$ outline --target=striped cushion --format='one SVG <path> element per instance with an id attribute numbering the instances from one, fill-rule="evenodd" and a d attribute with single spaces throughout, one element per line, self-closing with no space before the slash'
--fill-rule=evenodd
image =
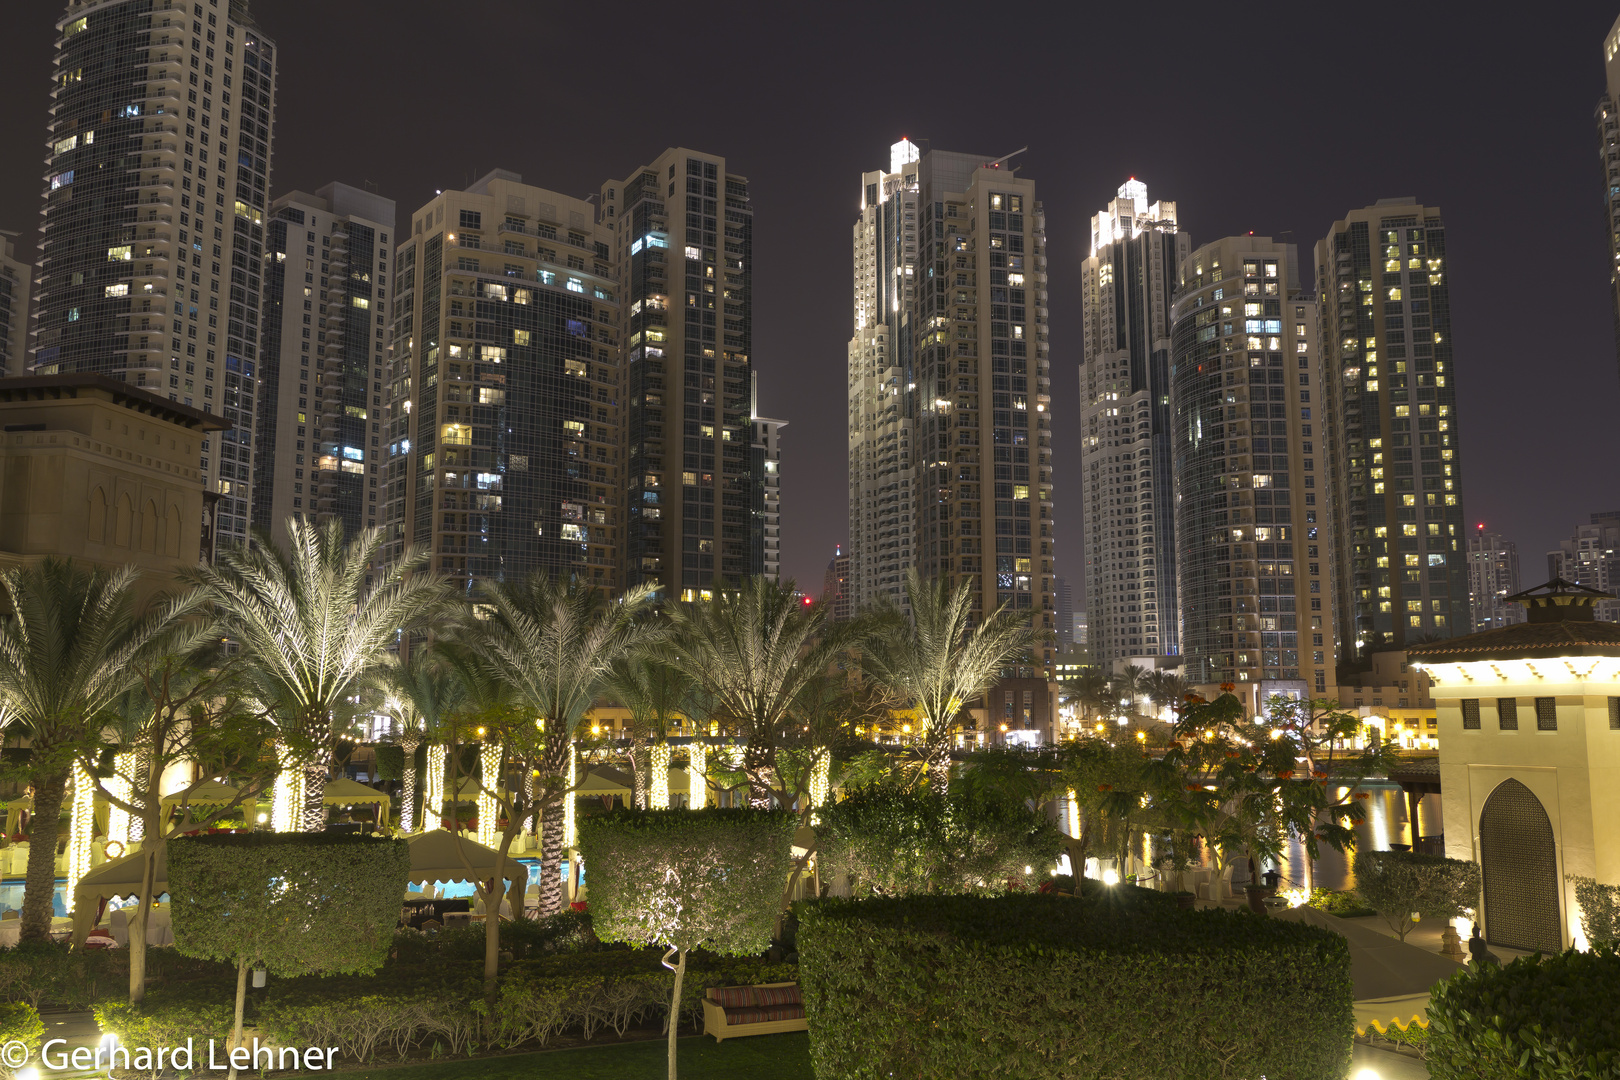
<path id="1" fill-rule="evenodd" d="M 710 999 L 724 1009 L 740 1008 L 749 1006 L 753 1003 L 751 999 L 751 987 L 720 987 L 712 988 L 708 991 Z"/>
<path id="2" fill-rule="evenodd" d="M 797 1005 L 803 1003 L 799 986 L 794 984 L 780 987 L 767 987 L 759 986 L 751 987 L 752 993 L 751 1005 L 759 1007 L 770 1007 L 782 1005 Z"/>
<path id="3" fill-rule="evenodd" d="M 725 1010 L 728 1026 L 801 1019 L 806 1015 L 804 1006 L 800 1004 L 787 1004 L 764 1008 L 738 1008 Z"/>

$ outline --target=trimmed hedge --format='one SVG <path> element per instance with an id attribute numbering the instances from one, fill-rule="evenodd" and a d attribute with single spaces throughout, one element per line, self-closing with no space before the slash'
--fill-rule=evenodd
<path id="1" fill-rule="evenodd" d="M 1437 986 L 1430 996 L 1427 1061 L 1431 1076 L 1439 1080 L 1572 1080 L 1620 1075 L 1620 1012 L 1614 1005 L 1620 998 L 1620 951 L 1611 943 L 1586 952 L 1571 950 L 1550 956 L 1531 955 L 1504 966 L 1475 965 Z"/>
<path id="2" fill-rule="evenodd" d="M 553 954 L 504 966 L 493 1012 L 482 997 L 478 966 L 440 963 L 388 969 L 376 976 L 272 978 L 266 991 L 250 999 L 247 1020 L 264 1043 L 273 1046 L 338 1046 L 344 1061 L 402 1060 L 414 1054 L 472 1054 L 484 1049 L 543 1045 L 564 1032 L 590 1038 L 610 1029 L 622 1035 L 630 1026 L 668 1020 L 670 976 L 657 949 L 600 949 L 590 952 Z M 97 1022 L 127 1045 L 172 1045 L 221 1037 L 232 1025 L 231 985 L 218 979 L 153 989 L 139 1009 L 122 1002 L 105 1002 L 96 1008 Z M 701 1000 L 708 987 L 796 981 L 798 966 L 696 953 L 691 955 L 681 1001 L 681 1022 L 691 1026 L 701 1014 Z"/>
<path id="3" fill-rule="evenodd" d="M 1349 1066 L 1354 1028 L 1348 944 L 1341 936 L 1318 928 L 1224 910 L 1184 911 L 1144 890 L 1119 887 L 1086 896 L 925 896 L 857 901 L 833 900 L 803 905 L 798 939 L 801 980 L 809 1022 L 812 1061 L 819 1080 L 1042 1078 L 1133 1080 L 1209 1080 L 1266 1075 L 1274 1080 L 1342 1080 Z"/>

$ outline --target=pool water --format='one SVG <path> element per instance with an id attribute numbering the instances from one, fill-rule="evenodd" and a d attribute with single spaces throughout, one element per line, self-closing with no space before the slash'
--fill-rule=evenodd
<path id="1" fill-rule="evenodd" d="M 411 891 L 426 892 L 429 885 L 438 885 L 441 898 L 473 897 L 476 893 L 476 887 L 473 883 L 465 881 L 451 882 L 424 882 L 410 882 Z M 521 864 L 526 868 L 526 887 L 537 884 L 540 878 L 540 861 L 536 858 L 518 858 L 510 860 Z M 560 875 L 565 884 L 568 879 L 570 867 L 569 861 L 565 860 L 561 863 Z M 585 879 L 585 868 L 581 866 L 580 881 L 582 886 Z"/>

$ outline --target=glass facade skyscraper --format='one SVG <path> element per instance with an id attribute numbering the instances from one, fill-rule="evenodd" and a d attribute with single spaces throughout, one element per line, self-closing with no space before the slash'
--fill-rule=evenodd
<path id="1" fill-rule="evenodd" d="M 1333 662 L 1331 526 L 1323 478 L 1326 468 L 1316 304 L 1298 285 L 1296 248 L 1264 237 L 1243 236 L 1201 246 L 1181 262 L 1173 314 L 1172 396 L 1174 420 L 1176 559 L 1186 676 L 1194 684 L 1238 683 L 1257 707 L 1273 693 L 1325 694 Z"/>
<path id="2" fill-rule="evenodd" d="M 84 372 L 110 375 L 220 416 L 230 429 L 204 440 L 200 461 L 208 491 L 217 494 L 215 532 L 224 539 L 246 539 L 250 513 L 264 245 L 276 80 L 275 49 L 251 19 L 246 0 L 72 0 L 60 21 L 29 368 L 37 374 Z"/>
<path id="3" fill-rule="evenodd" d="M 753 215 L 747 178 L 728 172 L 723 157 L 673 147 L 626 178 L 602 185 L 601 204 L 618 285 L 625 356 L 625 584 L 655 584 L 664 597 L 694 599 L 718 582 L 730 585 L 763 571 L 763 508 L 756 509 L 756 482 L 753 475 L 752 362 Z"/>
<path id="4" fill-rule="evenodd" d="M 1350 661 L 1373 651 L 1402 648 L 1413 639 L 1467 634 L 1471 625 L 1454 363 L 1450 327 L 1450 282 L 1444 224 L 1439 210 L 1408 199 L 1384 199 L 1337 222 L 1315 249 L 1328 405 L 1329 477 L 1335 527 L 1339 636 L 1342 657 Z"/>
<path id="5" fill-rule="evenodd" d="M 1149 658 L 1181 652 L 1176 576 L 1170 398 L 1171 306 L 1178 266 L 1190 249 L 1190 237 L 1178 227 L 1175 202 L 1148 202 L 1147 186 L 1134 178 L 1119 188 L 1117 198 L 1092 219 L 1091 247 L 1082 275 L 1084 329 L 1081 374 L 1082 474 L 1085 509 L 1086 593 L 1092 655 L 1102 664 L 1132 657 Z"/>
<path id="6" fill-rule="evenodd" d="M 396 210 L 392 200 L 336 182 L 314 193 L 290 192 L 275 199 L 267 229 L 264 308 L 252 521 L 283 542 L 287 517 L 341 518 L 348 534 L 380 525 L 383 409 L 383 380 L 390 329 L 387 316 Z"/>
<path id="7" fill-rule="evenodd" d="M 610 256 L 612 233 L 597 224 L 591 203 L 522 183 L 521 176 L 497 169 L 462 191 L 445 191 L 414 213 L 397 243 L 390 303 L 394 329 L 387 395 L 384 478 L 388 534 L 395 553 L 414 542 L 431 548 L 433 568 L 472 589 L 479 580 L 507 580 L 538 570 L 573 575 L 609 591 L 619 588 L 616 571 L 620 526 L 619 299 Z"/>

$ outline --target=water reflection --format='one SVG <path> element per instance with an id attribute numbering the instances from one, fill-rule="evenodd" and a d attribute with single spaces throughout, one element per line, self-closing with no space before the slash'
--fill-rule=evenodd
<path id="1" fill-rule="evenodd" d="M 1369 781 L 1360 788 L 1370 796 L 1364 803 L 1366 817 L 1356 828 L 1356 848 L 1343 854 L 1324 844 L 1319 845 L 1319 855 L 1314 866 L 1314 886 L 1336 890 L 1348 890 L 1354 887 L 1354 875 L 1350 865 L 1355 850 L 1389 850 L 1392 844 L 1414 845 L 1414 836 L 1410 826 L 1406 795 L 1400 785 L 1388 782 Z M 1440 795 L 1433 794 L 1422 797 L 1419 807 L 1417 836 L 1438 837 L 1442 832 Z M 1284 852 L 1282 871 L 1284 887 L 1304 884 L 1304 855 L 1302 845 L 1291 841 Z M 1341 787 L 1335 794 L 1342 800 L 1349 790 Z M 1213 861 L 1207 860 L 1201 865 L 1210 866 Z"/>

